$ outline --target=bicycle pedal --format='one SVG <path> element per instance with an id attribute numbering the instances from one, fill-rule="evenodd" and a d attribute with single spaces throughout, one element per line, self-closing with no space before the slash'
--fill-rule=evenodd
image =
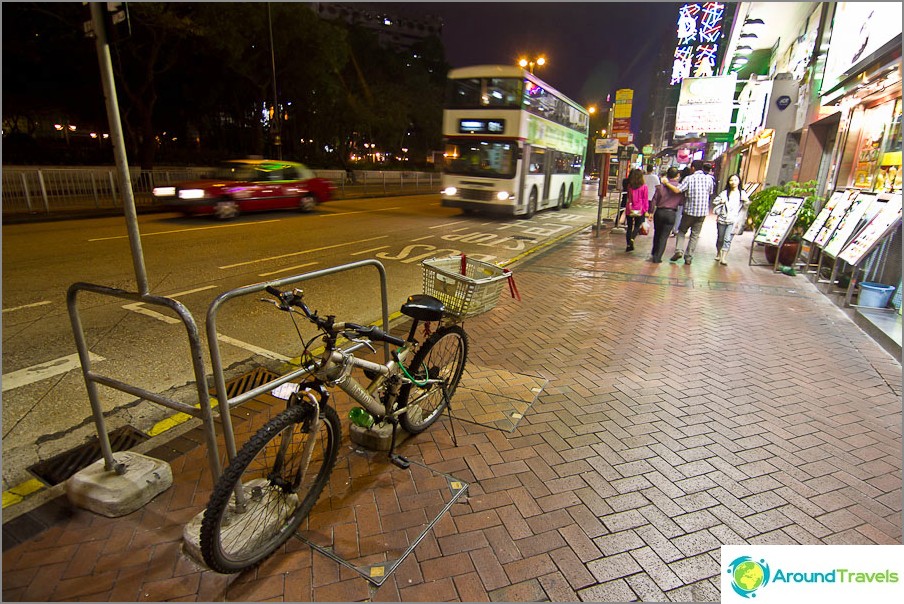
<path id="1" fill-rule="evenodd" d="M 408 459 L 402 456 L 395 454 L 390 455 L 390 460 L 393 464 L 402 469 L 406 469 L 411 465 Z"/>

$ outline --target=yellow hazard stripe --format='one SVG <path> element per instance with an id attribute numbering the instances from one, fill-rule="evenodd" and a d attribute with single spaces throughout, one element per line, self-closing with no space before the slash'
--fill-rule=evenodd
<path id="1" fill-rule="evenodd" d="M 30 479 L 2 493 L 2 508 L 4 509 L 11 505 L 17 504 L 24 500 L 24 498 L 33 493 L 45 488 L 44 483 L 37 479 Z"/>

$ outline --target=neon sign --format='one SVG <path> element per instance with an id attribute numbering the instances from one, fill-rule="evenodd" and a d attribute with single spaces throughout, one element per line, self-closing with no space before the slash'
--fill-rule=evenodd
<path id="1" fill-rule="evenodd" d="M 717 57 L 720 47 L 719 42 L 722 36 L 722 27 L 725 15 L 725 4 L 718 2 L 708 2 L 700 4 L 685 4 L 679 10 L 677 25 L 677 45 L 675 51 L 670 85 L 679 84 L 685 77 L 707 77 L 715 74 Z"/>

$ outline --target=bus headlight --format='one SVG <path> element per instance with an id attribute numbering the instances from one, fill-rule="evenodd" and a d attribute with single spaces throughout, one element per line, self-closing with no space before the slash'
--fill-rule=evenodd
<path id="1" fill-rule="evenodd" d="M 505 191 L 501 191 L 496 194 L 497 199 L 501 201 L 505 201 L 513 198 L 513 196 L 509 193 Z"/>
<path id="2" fill-rule="evenodd" d="M 453 196 L 457 194 L 457 188 L 452 186 L 445 188 L 442 192 L 444 195 L 449 196 Z"/>
<path id="3" fill-rule="evenodd" d="M 178 196 L 181 199 L 200 199 L 204 198 L 205 194 L 204 189 L 184 189 L 179 191 Z"/>

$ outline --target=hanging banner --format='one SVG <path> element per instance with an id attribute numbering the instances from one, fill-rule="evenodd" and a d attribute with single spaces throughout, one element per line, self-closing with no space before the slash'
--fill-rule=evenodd
<path id="1" fill-rule="evenodd" d="M 681 83 L 680 95 L 676 111 L 675 134 L 722 132 L 727 133 L 730 129 L 735 90 L 737 81 L 736 73 L 725 76 L 698 78 L 686 78 Z"/>

